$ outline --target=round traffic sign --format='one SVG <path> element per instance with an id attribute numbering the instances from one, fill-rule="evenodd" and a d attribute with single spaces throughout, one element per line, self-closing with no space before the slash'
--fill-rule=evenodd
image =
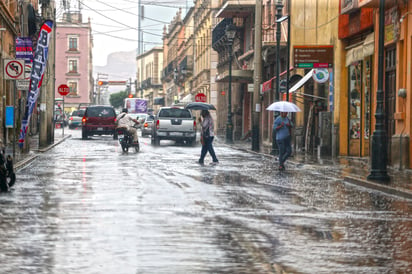
<path id="1" fill-rule="evenodd" d="M 203 93 L 198 93 L 195 97 L 195 101 L 198 102 L 206 102 L 207 100 L 207 98 L 205 94 Z"/>
<path id="2" fill-rule="evenodd" d="M 24 61 L 18 60 L 7 60 L 5 66 L 5 73 L 6 79 L 23 79 L 24 67 Z"/>
<path id="3" fill-rule="evenodd" d="M 63 84 L 59 85 L 58 89 L 58 93 L 63 96 L 65 96 L 69 94 L 70 90 L 70 89 L 66 84 Z"/>

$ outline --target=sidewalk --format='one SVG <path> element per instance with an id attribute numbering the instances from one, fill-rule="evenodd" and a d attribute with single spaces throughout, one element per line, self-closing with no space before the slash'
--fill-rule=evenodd
<path id="1" fill-rule="evenodd" d="M 333 159 L 330 157 L 325 157 L 319 158 L 301 153 L 297 153 L 288 159 L 288 164 L 299 166 L 303 164 L 308 165 L 312 165 L 331 166 L 330 170 L 335 174 L 336 178 L 340 178 L 346 182 L 360 186 L 381 191 L 388 194 L 397 196 L 408 199 L 412 199 L 412 170 L 406 169 L 401 170 L 390 167 L 387 168 L 387 173 L 390 177 L 390 181 L 386 183 L 368 180 L 367 178 L 370 173 L 369 166 L 369 158 L 339 157 Z M 231 146 L 234 148 L 246 151 L 252 153 L 265 154 L 263 155 L 277 159 L 277 155 L 271 155 L 271 143 L 261 144 L 260 152 L 251 151 L 251 141 L 237 141 Z M 218 138 L 217 142 L 220 144 L 224 144 L 224 138 Z"/>
<path id="2" fill-rule="evenodd" d="M 47 151 L 48 150 L 64 141 L 66 139 L 71 137 L 71 135 L 65 132 L 64 135 L 61 129 L 56 129 L 54 132 L 54 142 L 46 147 L 44 148 L 39 148 L 39 135 L 37 134 L 30 137 L 30 153 L 21 153 L 17 143 L 15 146 L 14 151 L 14 165 L 15 169 L 19 169 L 25 166 L 35 159 L 39 154 Z M 13 144 L 8 144 L 6 147 L 6 155 L 13 155 Z"/>

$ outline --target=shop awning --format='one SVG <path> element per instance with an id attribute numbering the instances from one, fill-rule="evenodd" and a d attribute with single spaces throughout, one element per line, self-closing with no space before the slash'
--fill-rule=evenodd
<path id="1" fill-rule="evenodd" d="M 375 50 L 375 40 L 374 33 L 370 33 L 365 39 L 364 41 L 363 48 L 363 53 L 364 57 L 366 57 L 374 54 Z"/>
<path id="2" fill-rule="evenodd" d="M 180 100 L 180 102 L 186 103 L 193 102 L 193 99 L 192 94 L 189 94 L 187 95 Z"/>
<path id="3" fill-rule="evenodd" d="M 315 69 L 311 69 L 303 78 L 296 83 L 293 87 L 289 89 L 289 93 L 291 93 L 295 92 L 300 88 L 312 77 L 314 70 Z"/>
<path id="4" fill-rule="evenodd" d="M 374 54 L 374 48 L 375 44 L 374 37 L 374 33 L 370 33 L 361 44 L 348 50 L 346 54 L 346 66 L 348 66 L 357 61 L 361 61 L 362 60 L 366 57 Z"/>

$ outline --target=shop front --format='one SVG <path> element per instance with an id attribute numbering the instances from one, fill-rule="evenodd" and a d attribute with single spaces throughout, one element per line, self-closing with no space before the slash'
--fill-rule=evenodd
<path id="1" fill-rule="evenodd" d="M 348 115 L 349 113 L 348 122 L 348 156 L 354 156 L 361 157 L 369 155 L 371 126 L 371 95 L 372 83 L 371 81 L 372 57 L 368 56 L 361 60 L 355 61 L 348 66 Z"/>

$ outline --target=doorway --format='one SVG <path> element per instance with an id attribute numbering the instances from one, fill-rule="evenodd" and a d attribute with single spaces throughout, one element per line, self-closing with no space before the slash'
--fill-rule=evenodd
<path id="1" fill-rule="evenodd" d="M 391 165 L 389 155 L 391 155 L 391 141 L 392 137 L 395 133 L 395 122 L 394 115 L 396 108 L 396 47 L 391 47 L 386 50 L 385 67 L 385 127 L 387 135 L 387 163 Z"/>

